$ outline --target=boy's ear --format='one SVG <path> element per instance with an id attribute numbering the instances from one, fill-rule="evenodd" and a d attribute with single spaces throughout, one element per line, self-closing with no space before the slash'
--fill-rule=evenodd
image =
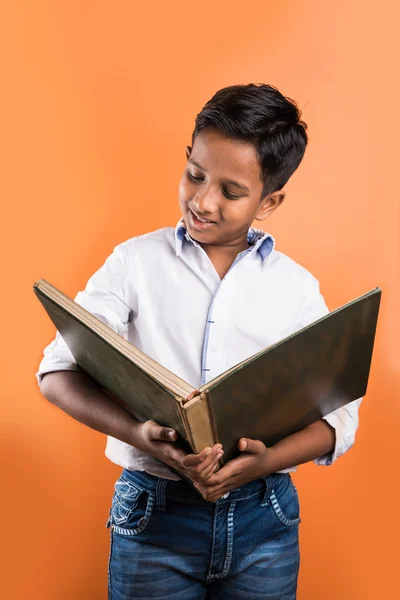
<path id="1" fill-rule="evenodd" d="M 260 205 L 256 214 L 255 220 L 262 221 L 266 219 L 281 205 L 285 198 L 286 194 L 282 190 L 278 190 L 266 196 L 261 200 Z"/>
<path id="2" fill-rule="evenodd" d="M 190 146 L 186 146 L 186 159 L 188 160 L 191 154 L 192 148 Z"/>

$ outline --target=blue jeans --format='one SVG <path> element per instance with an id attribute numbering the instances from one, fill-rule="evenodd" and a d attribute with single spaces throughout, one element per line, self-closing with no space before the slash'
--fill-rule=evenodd
<path id="1" fill-rule="evenodd" d="M 207 502 L 185 482 L 155 477 L 144 472 L 124 470 L 116 483 L 108 523 L 111 541 L 109 564 L 109 600 L 295 600 L 299 565 L 298 526 L 300 522 L 297 492 L 289 474 L 275 474 L 252 482 L 230 492 L 229 496 L 214 503 Z"/>

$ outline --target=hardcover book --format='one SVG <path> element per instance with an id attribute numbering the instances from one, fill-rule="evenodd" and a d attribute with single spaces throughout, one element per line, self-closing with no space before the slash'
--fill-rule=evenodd
<path id="1" fill-rule="evenodd" d="M 90 376 L 117 402 L 141 421 L 152 419 L 177 431 L 182 445 L 195 453 L 218 442 L 223 445 L 224 453 L 221 465 L 238 454 L 237 443 L 241 437 L 259 439 L 269 446 L 304 428 L 342 406 L 365 395 L 369 374 L 381 294 L 381 290 L 377 288 L 352 301 L 284 339 L 241 362 L 204 385 L 196 389 L 138 349 L 85 309 L 45 280 L 40 280 L 34 284 L 34 291 L 69 348 L 81 370 Z"/>

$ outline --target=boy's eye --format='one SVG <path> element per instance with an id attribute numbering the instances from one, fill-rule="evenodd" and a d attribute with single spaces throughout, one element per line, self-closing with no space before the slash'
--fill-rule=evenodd
<path id="1" fill-rule="evenodd" d="M 235 195 L 231 193 L 227 190 L 223 190 L 223 194 L 229 199 L 233 199 L 232 200 L 240 198 L 240 196 L 236 195 Z"/>
<path id="2" fill-rule="evenodd" d="M 225 189 L 222 189 L 223 193 L 226 198 L 234 200 L 240 198 L 240 195 L 236 195 L 232 193 Z M 197 183 L 205 180 L 203 177 L 198 177 L 194 175 L 189 171 L 187 173 L 188 178 L 192 181 Z"/>
<path id="3" fill-rule="evenodd" d="M 192 174 L 193 173 L 187 172 L 189 179 L 195 182 L 203 181 L 203 178 L 201 177 L 197 177 Z"/>

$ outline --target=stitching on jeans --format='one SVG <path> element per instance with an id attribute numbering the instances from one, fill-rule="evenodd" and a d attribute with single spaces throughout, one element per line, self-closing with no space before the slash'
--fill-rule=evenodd
<path id="1" fill-rule="evenodd" d="M 290 519 L 285 516 L 280 506 L 275 494 L 274 490 L 272 490 L 270 497 L 273 510 L 279 520 L 285 525 L 290 527 L 297 526 L 301 522 L 301 518 L 294 519 Z"/>
<path id="2" fill-rule="evenodd" d="M 228 540 L 226 557 L 224 566 L 220 576 L 221 577 L 225 576 L 229 571 L 231 566 L 233 553 L 233 544 L 234 524 L 233 515 L 235 510 L 236 502 L 237 501 L 233 501 L 229 509 L 227 520 L 227 534 Z"/>
<path id="3" fill-rule="evenodd" d="M 142 532 L 147 526 L 149 522 L 153 512 L 153 508 L 155 503 L 155 495 L 149 494 L 148 500 L 144 517 L 139 520 L 137 527 L 132 529 L 122 528 L 116 525 L 113 525 L 113 532 L 126 536 L 133 536 L 138 534 Z"/>
<path id="4" fill-rule="evenodd" d="M 210 562 L 209 570 L 208 572 L 207 579 L 211 579 L 212 575 L 211 577 L 212 566 L 214 558 L 215 537 L 215 535 L 216 521 L 218 516 L 218 512 L 219 508 L 217 504 L 215 504 L 214 509 L 213 529 L 212 544 Z"/>
<path id="5" fill-rule="evenodd" d="M 260 504 L 260 507 L 263 508 L 269 505 L 270 503 L 270 496 L 269 498 L 270 492 L 270 488 L 267 477 L 264 477 L 265 489 L 265 491 L 262 500 Z"/>
<path id="6" fill-rule="evenodd" d="M 113 537 L 112 528 L 110 531 L 110 547 L 108 565 L 108 600 L 112 600 L 111 593 L 111 561 L 113 542 Z"/>
<path id="7" fill-rule="evenodd" d="M 162 512 L 166 512 L 166 489 L 167 481 L 168 480 L 159 478 L 159 479 L 156 486 L 156 509 Z"/>
<path id="8" fill-rule="evenodd" d="M 227 546 L 225 559 L 223 567 L 221 572 L 214 574 L 210 574 L 212 565 L 213 556 L 214 552 L 212 552 L 209 574 L 206 579 L 209 581 L 215 579 L 221 579 L 227 575 L 231 567 L 233 555 L 233 546 L 234 524 L 233 516 L 235 509 L 236 505 L 236 501 L 232 501 L 228 512 L 227 519 Z M 214 549 L 214 543 L 213 545 L 213 551 Z"/>
<path id="9" fill-rule="evenodd" d="M 140 492 L 148 491 L 147 489 L 137 484 L 136 483 L 136 482 L 129 481 L 127 478 L 126 480 L 122 474 L 121 477 L 117 481 L 115 485 L 116 485 L 121 482 L 125 483 L 130 487 L 136 490 L 136 489 L 142 491 Z"/>

